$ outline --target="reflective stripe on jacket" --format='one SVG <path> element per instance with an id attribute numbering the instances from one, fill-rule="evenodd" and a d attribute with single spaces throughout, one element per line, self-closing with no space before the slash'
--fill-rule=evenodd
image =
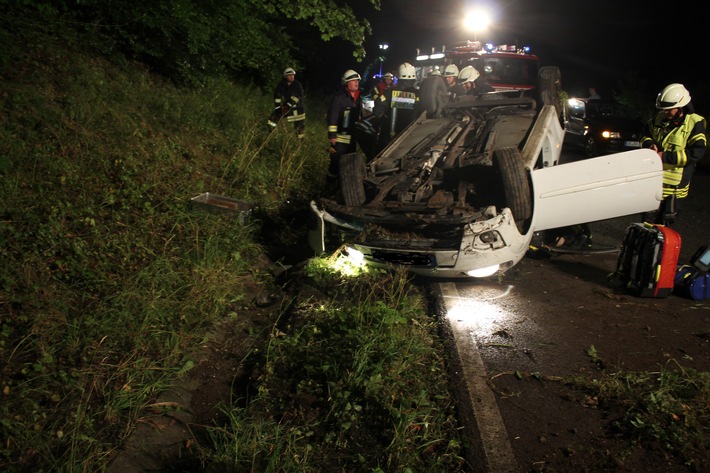
<path id="1" fill-rule="evenodd" d="M 327 118 L 328 135 L 328 139 L 336 138 L 337 142 L 347 144 L 352 142 L 351 132 L 353 124 L 359 121 L 361 113 L 361 98 L 359 92 L 353 97 L 344 87 L 333 97 Z"/>
<path id="2" fill-rule="evenodd" d="M 696 164 L 704 156 L 706 148 L 706 120 L 700 115 L 693 113 L 687 114 L 682 118 L 682 122 L 676 124 L 665 120 L 664 114 L 661 112 L 648 122 L 646 134 L 642 137 L 641 144 L 645 149 L 655 143 L 663 152 L 663 197 L 674 195 L 681 198 L 687 197 L 691 178 Z"/>

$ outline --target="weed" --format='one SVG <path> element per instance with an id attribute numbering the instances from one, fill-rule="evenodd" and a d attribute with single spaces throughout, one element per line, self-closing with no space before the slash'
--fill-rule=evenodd
<path id="1" fill-rule="evenodd" d="M 710 374 L 684 367 L 672 359 L 660 372 L 619 372 L 606 373 L 600 378 L 592 380 L 577 376 L 563 380 L 570 386 L 585 390 L 597 405 L 609 410 L 619 410 L 622 414 L 610 422 L 610 433 L 623 435 L 632 444 L 641 444 L 651 448 L 658 446 L 679 457 L 688 465 L 703 464 L 705 453 L 709 447 L 706 428 L 710 419 L 708 415 L 710 407 Z"/>
<path id="2" fill-rule="evenodd" d="M 326 283 L 338 296 L 324 295 L 316 301 L 312 297 L 296 303 L 293 312 L 273 330 L 268 351 L 253 360 L 257 393 L 244 408 L 224 406 L 230 421 L 225 426 L 211 429 L 211 444 L 202 446 L 203 460 L 208 463 L 228 463 L 231 468 L 265 471 L 362 471 L 382 468 L 386 470 L 439 471 L 461 470 L 462 462 L 452 396 L 447 392 L 443 361 L 434 349 L 436 325 L 425 313 L 425 301 L 403 272 L 378 273 L 362 278 L 342 278 L 338 273 L 312 265 L 308 271 L 309 280 L 319 285 Z M 275 458 L 282 460 L 279 464 L 272 464 Z"/>

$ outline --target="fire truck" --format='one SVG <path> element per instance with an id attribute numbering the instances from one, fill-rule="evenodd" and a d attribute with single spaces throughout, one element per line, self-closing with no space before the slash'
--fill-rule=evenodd
<path id="1" fill-rule="evenodd" d="M 424 79 L 437 67 L 442 73 L 448 64 L 455 64 L 460 70 L 469 65 L 474 67 L 495 91 L 510 96 L 531 96 L 543 103 L 555 104 L 561 110 L 558 104 L 561 79 L 559 68 L 551 66 L 541 66 L 539 57 L 531 52 L 530 47 L 519 47 L 515 45 L 496 45 L 467 40 L 449 47 L 433 48 L 427 54 L 418 49 L 414 64 L 419 80 Z"/>

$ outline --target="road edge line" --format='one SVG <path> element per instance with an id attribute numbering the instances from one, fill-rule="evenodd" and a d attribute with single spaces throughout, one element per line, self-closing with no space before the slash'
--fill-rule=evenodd
<path id="1" fill-rule="evenodd" d="M 475 425 L 463 425 L 464 432 L 471 438 L 471 447 L 467 460 L 475 471 L 498 473 L 516 473 L 521 471 L 515 457 L 495 396 L 488 383 L 488 375 L 475 342 L 470 336 L 467 330 L 456 327 L 446 315 L 449 311 L 447 301 L 459 301 L 460 296 L 454 283 L 436 283 L 439 311 L 441 315 L 441 324 L 444 331 L 450 357 L 452 379 L 459 394 L 459 407 L 465 414 L 464 418 L 475 419 Z M 485 460 L 484 465 L 480 465 L 481 457 Z"/>

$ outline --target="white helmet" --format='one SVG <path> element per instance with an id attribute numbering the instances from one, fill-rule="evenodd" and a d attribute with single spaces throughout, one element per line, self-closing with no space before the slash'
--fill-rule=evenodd
<path id="1" fill-rule="evenodd" d="M 416 71 L 413 65 L 405 62 L 399 66 L 398 75 L 398 79 L 403 80 L 416 79 Z"/>
<path id="2" fill-rule="evenodd" d="M 443 75 L 445 77 L 456 77 L 459 75 L 459 71 L 458 67 L 454 64 L 450 64 L 445 67 Z"/>
<path id="3" fill-rule="evenodd" d="M 470 82 L 474 82 L 481 74 L 472 66 L 465 66 L 460 72 L 458 78 L 461 84 Z"/>
<path id="4" fill-rule="evenodd" d="M 348 70 L 347 69 L 341 78 L 341 84 L 344 85 L 349 82 L 355 80 L 361 80 L 361 76 L 356 71 L 352 70 Z"/>
<path id="5" fill-rule="evenodd" d="M 656 109 L 664 110 L 683 107 L 692 100 L 688 91 L 682 84 L 674 83 L 665 87 L 658 95 L 656 101 Z"/>
<path id="6" fill-rule="evenodd" d="M 294 69 L 290 67 L 287 67 L 283 72 L 283 76 L 291 75 L 291 74 L 295 75 L 296 73 Z"/>
<path id="7" fill-rule="evenodd" d="M 394 79 L 394 75 L 392 73 L 388 72 L 381 76 L 386 79 L 388 78 L 390 79 Z"/>
<path id="8" fill-rule="evenodd" d="M 435 66 L 430 73 L 430 75 L 435 76 L 441 76 L 441 71 L 439 67 L 437 66 Z"/>

